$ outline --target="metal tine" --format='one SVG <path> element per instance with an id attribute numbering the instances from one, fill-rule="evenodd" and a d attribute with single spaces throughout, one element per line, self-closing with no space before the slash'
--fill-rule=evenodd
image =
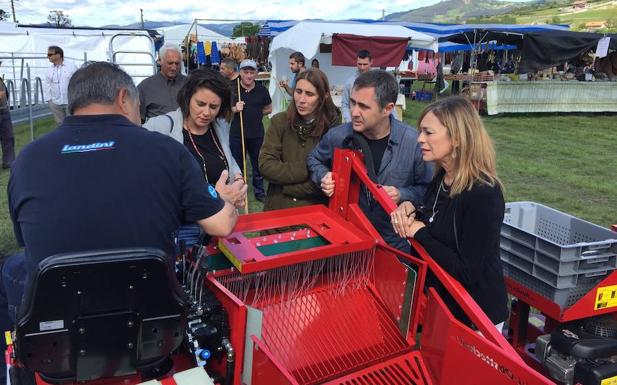
<path id="1" fill-rule="evenodd" d="M 225 286 L 245 303 L 252 288 L 253 296 L 250 305 L 254 306 L 267 303 L 276 298 L 281 302 L 291 301 L 315 287 L 321 276 L 336 295 L 343 295 L 347 289 L 356 290 L 366 286 L 374 272 L 374 250 L 369 250 L 340 255 L 335 257 L 279 268 L 247 275 L 239 275 L 240 279 L 236 277 L 226 280 Z"/>

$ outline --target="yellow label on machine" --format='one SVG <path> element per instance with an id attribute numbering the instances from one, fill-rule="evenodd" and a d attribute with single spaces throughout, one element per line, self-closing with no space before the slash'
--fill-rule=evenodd
<path id="1" fill-rule="evenodd" d="M 595 310 L 617 307 L 617 285 L 612 285 L 598 288 L 596 294 Z M 614 384 L 617 385 L 617 381 Z M 611 381 L 611 383 L 606 384 L 613 384 Z M 604 381 L 602 384 L 604 385 Z"/>
<path id="2" fill-rule="evenodd" d="M 12 332 L 10 331 L 5 331 L 5 341 L 7 346 L 12 344 Z"/>
<path id="3" fill-rule="evenodd" d="M 617 385 L 617 376 L 613 376 L 615 377 L 608 378 L 601 381 L 600 385 Z"/>
<path id="4" fill-rule="evenodd" d="M 228 249 L 222 241 L 223 240 L 219 240 L 218 245 L 219 250 L 223 253 L 232 264 L 241 272 L 242 272 L 242 264 L 240 260 L 234 256 L 232 252 Z"/>

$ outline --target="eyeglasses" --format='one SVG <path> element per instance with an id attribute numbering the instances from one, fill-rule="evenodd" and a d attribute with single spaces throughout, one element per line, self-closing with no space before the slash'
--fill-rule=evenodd
<path id="1" fill-rule="evenodd" d="M 47 57 L 50 57 L 55 55 L 58 53 L 49 53 L 48 52 Z"/>

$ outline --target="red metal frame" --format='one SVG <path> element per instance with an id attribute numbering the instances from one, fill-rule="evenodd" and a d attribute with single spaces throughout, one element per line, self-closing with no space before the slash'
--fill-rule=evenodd
<path id="1" fill-rule="evenodd" d="M 393 264 L 395 257 L 404 258 L 417 268 L 418 273 L 405 347 L 398 351 L 386 352 L 383 362 L 367 362 L 364 368 L 349 367 L 356 372 L 341 372 L 341 377 L 335 378 L 328 372 L 324 378 L 327 385 L 368 384 L 379 383 L 375 376 L 385 376 L 383 383 L 393 384 L 476 385 L 512 384 L 547 385 L 553 383 L 538 372 L 532 370 L 504 338 L 463 287 L 439 266 L 415 240 L 411 239 L 410 243 L 418 253 L 419 258 L 404 255 L 386 245 L 358 206 L 361 185 L 365 185 L 376 200 L 389 213 L 397 207 L 380 186 L 373 183 L 368 177 L 360 154 L 347 150 L 335 150 L 333 176 L 337 187 L 328 208 L 316 206 L 262 213 L 241 217 L 234 234 L 220 243 L 221 249 L 234 256 L 243 274 L 265 270 L 361 250 L 375 249 L 375 256 L 381 265 L 375 267 L 375 273 L 391 283 L 373 282 L 369 289 L 382 294 L 381 311 L 395 323 L 403 314 L 397 307 L 396 295 L 403 296 L 405 273 L 398 264 Z M 240 385 L 245 353 L 247 322 L 247 306 L 222 285 L 217 278 L 237 273 L 232 269 L 209 273 L 204 281 L 213 292 L 227 312 L 231 331 L 230 339 L 236 355 L 233 385 Z M 254 385 L 294 385 L 298 384 L 269 346 L 255 336 L 248 336 L 252 342 L 253 356 L 252 374 Z M 289 226 L 306 224 L 317 234 L 327 240 L 328 245 L 266 257 L 258 251 L 260 245 L 299 239 L 290 231 L 253 239 L 245 233 Z M 429 267 L 480 331 L 476 332 L 455 319 L 434 289 L 422 290 Z M 132 385 L 139 382 L 132 379 L 107 379 L 90 383 L 94 385 L 123 384 Z M 412 382 L 404 379 L 407 372 L 399 367 L 404 363 L 410 371 L 417 370 Z M 412 352 L 416 344 L 416 329 L 421 322 L 423 327 L 419 348 Z M 209 362 L 210 367 L 220 373 L 224 373 L 224 363 Z M 617 278 L 611 275 L 603 283 L 615 283 Z M 173 385 L 169 375 L 162 381 L 166 385 Z M 359 327 L 353 330 L 360 337 L 364 331 Z M 415 367 L 408 366 L 409 359 L 414 361 Z M 311 327 L 306 327 L 307 335 L 311 335 Z M 305 234 L 303 238 L 311 238 L 314 234 Z M 190 363 L 190 357 L 184 356 L 185 361 Z M 313 314 L 320 315 L 319 308 Z M 584 304 L 590 300 L 585 296 Z M 310 291 L 308 297 L 315 296 Z"/>
<path id="2" fill-rule="evenodd" d="M 529 385 L 555 385 L 552 381 L 532 369 L 516 354 L 504 349 L 500 346 L 489 341 L 486 336 L 472 330 L 455 319 L 434 289 L 430 288 L 428 292 L 428 300 L 423 331 L 420 341 L 420 351 L 435 385 L 492 385 L 496 384 Z"/>
<path id="3" fill-rule="evenodd" d="M 369 234 L 338 216 L 333 216 L 327 208 L 321 205 L 315 205 L 268 212 L 256 213 L 240 217 L 233 233 L 229 237 L 219 239 L 219 248 L 242 273 L 249 273 L 300 263 L 305 261 L 367 249 L 374 245 L 375 241 Z M 309 238 L 315 235 L 323 237 L 329 244 L 299 251 L 294 251 L 271 256 L 265 256 L 259 251 L 259 246 L 301 238 Z M 244 233 L 251 232 L 259 232 L 273 229 L 290 228 L 299 225 L 307 225 L 311 230 L 311 235 L 302 235 L 305 231 L 287 231 L 281 234 L 268 235 L 250 238 Z"/>
<path id="4" fill-rule="evenodd" d="M 338 385 L 377 384 L 383 384 L 387 383 L 398 384 L 423 385 L 433 385 L 420 353 L 416 351 L 405 354 L 371 366 L 358 372 L 345 376 L 333 381 L 325 383 L 324 385 Z"/>
<path id="5" fill-rule="evenodd" d="M 528 351 L 529 345 L 535 343 L 538 336 L 549 333 L 562 323 L 584 319 L 605 314 L 615 314 L 617 310 L 615 307 L 596 309 L 596 302 L 598 291 L 605 287 L 617 285 L 617 270 L 610 274 L 574 304 L 568 307 L 564 308 L 512 279 L 506 277 L 506 285 L 509 293 L 517 298 L 517 302 L 510 315 L 510 338 L 512 346 L 516 349 L 521 357 L 531 366 L 540 371 L 545 370 L 532 353 Z M 530 321 L 530 310 L 532 306 L 541 312 L 544 319 L 544 324 L 541 328 Z"/>
<path id="6" fill-rule="evenodd" d="M 330 209 L 346 217 L 350 214 L 350 210 L 346 206 L 357 206 L 360 190 L 360 183 L 364 185 L 387 213 L 396 210 L 396 205 L 383 189 L 370 180 L 366 171 L 361 154 L 350 150 L 336 150 L 334 156 L 333 169 L 339 171 L 333 174 L 336 188 L 334 196 L 330 203 Z M 477 328 L 492 342 L 511 354 L 518 357 L 514 349 L 496 329 L 493 324 L 459 282 L 453 278 L 434 261 L 417 241 L 410 239 L 411 244 L 432 271 L 442 283 L 447 291 L 451 294 Z M 350 188 L 340 188 L 348 185 Z"/>
<path id="7" fill-rule="evenodd" d="M 207 275 L 204 282 L 207 286 L 221 303 L 227 314 L 229 325 L 233 325 L 230 331 L 230 341 L 235 351 L 234 378 L 233 385 L 241 385 L 241 376 L 245 352 L 244 352 L 247 317 L 247 307 L 215 279 L 215 277 L 230 273 L 233 269 L 214 272 Z M 216 363 L 212 359 L 209 365 L 218 373 L 225 373 L 225 362 Z"/>

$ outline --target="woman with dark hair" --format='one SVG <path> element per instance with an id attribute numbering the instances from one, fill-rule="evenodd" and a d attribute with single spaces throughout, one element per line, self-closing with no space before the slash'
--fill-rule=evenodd
<path id="1" fill-rule="evenodd" d="M 504 215 L 505 206 L 501 183 L 496 172 L 496 158 L 493 145 L 474 106 L 468 100 L 461 97 L 449 97 L 438 101 L 425 108 L 418 120 L 419 134 L 418 139 L 424 162 L 435 162 L 436 173 L 426 192 L 422 207 L 416 207 L 410 202 L 402 202 L 392 214 L 392 224 L 396 232 L 402 237 L 414 237 L 441 267 L 461 283 L 500 331 L 508 314 L 506 290 L 500 258 L 500 230 Z M 470 323 L 446 292 L 440 291 L 456 317 Z"/>
<path id="2" fill-rule="evenodd" d="M 184 144 L 197 161 L 207 182 L 215 186 L 217 192 L 237 207 L 242 207 L 245 201 L 246 193 L 246 188 L 242 189 L 240 193 L 229 196 L 232 190 L 227 183 L 243 183 L 241 171 L 231 153 L 229 146 L 229 120 L 231 116 L 231 95 L 228 81 L 218 72 L 210 69 L 200 69 L 192 72 L 183 86 L 179 91 L 177 97 L 179 108 L 167 114 L 149 119 L 143 126 L 149 130 L 167 135 Z"/>
<path id="3" fill-rule="evenodd" d="M 296 85 L 293 91 L 293 98 L 286 112 L 278 113 L 272 117 L 270 126 L 266 133 L 259 157 L 259 169 L 261 174 L 269 183 L 264 210 L 270 210 L 314 204 L 323 203 L 325 198 L 319 186 L 314 184 L 310 179 L 310 175 L 306 163 L 306 158 L 328 129 L 340 123 L 340 115 L 331 98 L 329 83 L 326 75 L 318 69 L 309 69 L 297 75 Z"/>

